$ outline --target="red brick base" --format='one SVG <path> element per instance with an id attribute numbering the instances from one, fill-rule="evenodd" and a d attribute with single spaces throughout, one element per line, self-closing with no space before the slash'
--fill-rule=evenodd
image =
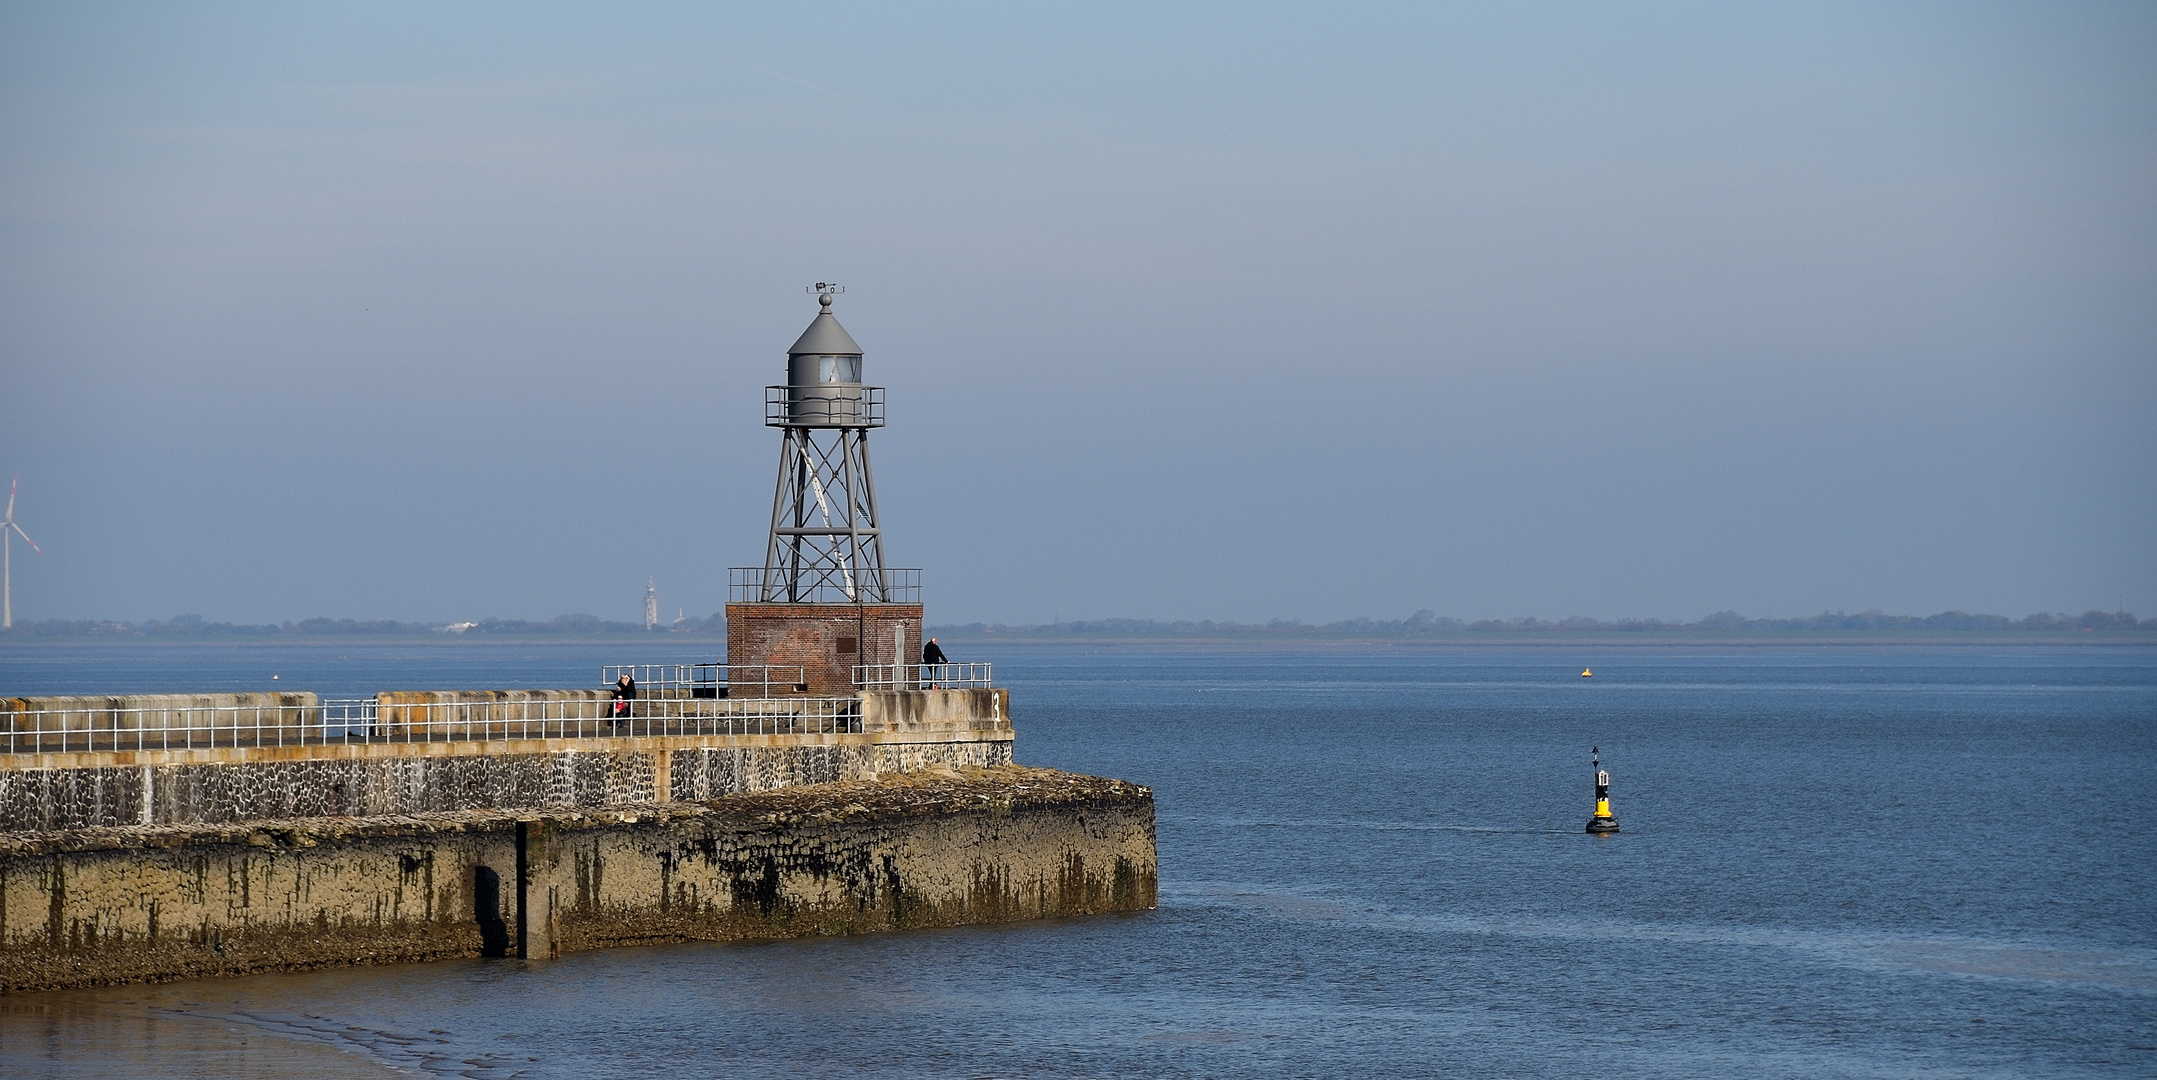
<path id="1" fill-rule="evenodd" d="M 882 665 L 920 662 L 923 607 L 918 604 L 849 605 L 839 604 L 749 604 L 727 604 L 727 663 L 733 667 L 765 665 L 802 668 L 810 696 L 843 696 L 853 694 L 852 669 L 855 664 Z"/>

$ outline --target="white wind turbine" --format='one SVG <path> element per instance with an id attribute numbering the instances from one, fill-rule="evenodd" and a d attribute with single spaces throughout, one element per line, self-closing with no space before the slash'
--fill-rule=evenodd
<path id="1" fill-rule="evenodd" d="M 0 516 L 0 629 L 12 629 L 11 552 L 12 535 L 20 535 L 41 556 L 42 551 L 15 522 L 12 515 L 16 493 L 16 479 L 11 477 L 10 493 L 4 516 Z"/>

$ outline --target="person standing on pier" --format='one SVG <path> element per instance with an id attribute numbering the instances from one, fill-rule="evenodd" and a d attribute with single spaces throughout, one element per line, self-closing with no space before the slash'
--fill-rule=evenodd
<path id="1" fill-rule="evenodd" d="M 921 661 L 924 668 L 922 675 L 928 689 L 936 689 L 934 674 L 925 669 L 932 667 L 947 664 L 947 658 L 934 637 L 930 637 L 923 645 Z"/>
<path id="2" fill-rule="evenodd" d="M 618 727 L 623 722 L 631 719 L 631 707 L 629 703 L 636 698 L 636 683 L 629 671 L 624 671 L 618 679 L 613 692 L 613 704 L 611 708 L 610 725 Z"/>

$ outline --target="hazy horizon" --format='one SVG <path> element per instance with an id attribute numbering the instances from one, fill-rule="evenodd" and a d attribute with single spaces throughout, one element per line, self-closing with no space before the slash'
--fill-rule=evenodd
<path id="1" fill-rule="evenodd" d="M 2091 629 L 2139 631 L 2157 628 L 2157 619 L 2139 619 L 2129 611 L 2033 612 L 2019 617 L 1957 609 L 1929 614 L 1832 611 L 1795 615 L 1755 615 L 1725 610 L 1690 619 L 1670 620 L 1636 617 L 1608 619 L 1577 615 L 1548 619 L 1536 615 L 1464 617 L 1420 609 L 1405 616 L 1364 615 L 1322 622 L 1290 617 L 1251 621 L 1199 618 L 1142 619 L 1118 616 L 1031 623 L 939 620 L 931 610 L 925 626 L 950 632 L 978 628 L 1021 632 L 1090 627 L 1218 628 L 1228 632 L 1271 628 L 1353 632 L 1374 629 L 1385 632 L 1435 630 L 1607 630 L 1649 628 L 1759 631 L 1923 629 L 1928 632 L 1995 631 L 2055 633 L 2095 620 Z M 642 628 L 641 618 L 611 618 L 586 612 L 566 612 L 542 619 L 480 615 L 458 620 L 390 619 L 360 620 L 328 614 L 251 623 L 209 621 L 196 613 L 182 613 L 163 619 L 85 619 L 18 622 L 15 635 L 34 637 L 54 623 L 94 626 L 115 624 L 178 636 L 199 632 L 259 633 L 265 630 L 338 635 L 459 627 L 496 632 L 616 632 Z M 699 633 L 724 633 L 724 611 L 670 619 L 662 615 L 658 629 Z M 1846 620 L 1845 626 L 1762 626 L 1768 623 L 1814 623 L 1826 619 Z M 2002 625 L 1962 625 L 1973 620 L 1996 621 Z"/>
<path id="2" fill-rule="evenodd" d="M 815 305 L 804 284 L 840 280 L 837 315 L 866 350 L 866 381 L 889 387 L 890 425 L 870 436 L 891 564 L 921 568 L 932 622 L 1032 624 L 1089 619 L 1398 619 L 1418 609 L 1693 621 L 1708 613 L 2157 611 L 2157 310 L 2157 10 L 2130 4 L 1355 6 L 703 10 L 661 6 L 53 6 L 0 5 L 0 374 L 0 473 L 22 476 L 16 518 L 46 553 L 13 544 L 14 617 L 223 620 L 640 617 L 645 580 L 657 579 L 663 622 L 723 606 L 727 568 L 761 561 L 779 442 L 760 405 Z"/>

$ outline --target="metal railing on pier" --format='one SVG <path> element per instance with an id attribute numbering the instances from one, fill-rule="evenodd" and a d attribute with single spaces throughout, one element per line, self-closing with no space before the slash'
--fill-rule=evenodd
<path id="1" fill-rule="evenodd" d="M 772 697 L 775 691 L 782 695 L 807 692 L 806 668 L 798 666 L 708 664 L 608 665 L 602 667 L 602 685 L 612 687 L 625 672 L 636 682 L 639 695 L 689 696 L 693 698 Z"/>
<path id="2" fill-rule="evenodd" d="M 217 706 L 134 709 L 75 708 L 0 712 L 0 741 L 7 753 L 171 750 L 382 743 L 660 736 L 835 734 L 861 731 L 860 699 L 795 697 L 718 699 L 682 696 L 638 697 L 617 717 L 612 696 L 602 691 L 583 691 L 571 696 L 450 701 L 385 702 L 379 699 L 327 699 L 310 706 Z"/>
<path id="3" fill-rule="evenodd" d="M 987 663 L 946 663 L 937 664 L 857 665 L 852 668 L 853 684 L 861 689 L 876 690 L 976 687 L 985 688 L 993 686 L 991 665 Z"/>

